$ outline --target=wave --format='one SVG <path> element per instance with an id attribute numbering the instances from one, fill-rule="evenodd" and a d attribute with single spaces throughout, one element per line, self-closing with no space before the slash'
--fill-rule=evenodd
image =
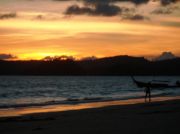
<path id="1" fill-rule="evenodd" d="M 110 101 L 121 100 L 133 99 L 137 98 L 141 98 L 144 96 L 141 96 L 137 97 L 125 97 L 121 98 L 115 97 L 117 98 L 109 97 L 92 97 L 76 98 L 68 98 L 64 100 L 56 101 L 49 101 L 37 103 L 31 103 L 15 104 L 4 104 L 0 105 L 0 109 L 4 109 L 17 108 L 32 107 L 46 106 L 53 105 L 72 105 L 84 103 L 100 102 Z"/>
<path id="2" fill-rule="evenodd" d="M 53 105 L 74 105 L 84 103 L 102 102 L 109 101 L 126 100 L 131 99 L 135 99 L 144 98 L 144 96 L 128 96 L 124 97 L 119 97 L 121 98 L 117 97 L 92 97 L 76 98 L 68 98 L 64 100 L 56 101 L 49 101 L 38 103 L 32 103 L 16 104 L 8 104 L 0 105 L 0 109 L 4 109 L 17 108 L 34 107 L 48 106 Z M 155 94 L 151 97 L 173 96 L 177 96 L 170 92 L 167 93 L 163 93 Z"/>

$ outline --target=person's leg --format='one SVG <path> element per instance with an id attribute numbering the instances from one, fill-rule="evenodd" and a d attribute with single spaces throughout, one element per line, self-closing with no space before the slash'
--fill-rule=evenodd
<path id="1" fill-rule="evenodd" d="M 148 92 L 148 102 L 150 102 L 150 94 Z"/>
<path id="2" fill-rule="evenodd" d="M 145 101 L 146 103 L 147 95 L 147 91 L 145 94 Z"/>

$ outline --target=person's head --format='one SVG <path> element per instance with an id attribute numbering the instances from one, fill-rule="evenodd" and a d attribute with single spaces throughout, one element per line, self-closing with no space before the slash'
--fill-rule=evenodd
<path id="1" fill-rule="evenodd" d="M 148 82 L 148 87 L 150 87 L 151 83 L 152 82 Z"/>

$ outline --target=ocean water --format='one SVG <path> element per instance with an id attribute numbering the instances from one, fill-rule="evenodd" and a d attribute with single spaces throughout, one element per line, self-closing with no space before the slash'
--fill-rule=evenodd
<path id="1" fill-rule="evenodd" d="M 138 88 L 132 81 L 131 77 L 127 76 L 0 76 L 0 108 L 20 107 L 27 106 L 36 106 L 58 104 L 75 104 L 79 103 L 99 101 L 114 100 L 128 99 L 135 98 L 140 98 L 144 96 L 144 91 L 142 88 Z M 174 84 L 178 80 L 180 80 L 180 76 L 136 76 L 135 78 L 142 81 L 146 82 L 154 80 L 165 80 L 170 82 L 168 83 Z M 152 90 L 152 96 L 175 96 L 180 95 L 180 88 L 171 88 L 167 89 L 158 89 Z"/>

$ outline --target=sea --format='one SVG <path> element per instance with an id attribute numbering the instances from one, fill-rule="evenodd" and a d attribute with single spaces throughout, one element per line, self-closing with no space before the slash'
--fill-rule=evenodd
<path id="1" fill-rule="evenodd" d="M 39 106 L 59 104 L 73 104 L 95 102 L 103 101 L 116 100 L 124 100 L 129 99 L 140 98 L 144 97 L 144 88 L 138 88 L 132 80 L 130 76 L 0 76 L 0 108 L 14 108 L 18 107 Z M 176 81 L 180 80 L 180 76 L 134 76 L 136 80 L 147 82 L 152 81 L 166 81 L 173 85 Z M 164 88 L 158 89 L 152 89 L 152 96 L 156 97 L 157 96 L 176 96 L 180 95 L 180 88 L 170 88 L 164 89 Z"/>

